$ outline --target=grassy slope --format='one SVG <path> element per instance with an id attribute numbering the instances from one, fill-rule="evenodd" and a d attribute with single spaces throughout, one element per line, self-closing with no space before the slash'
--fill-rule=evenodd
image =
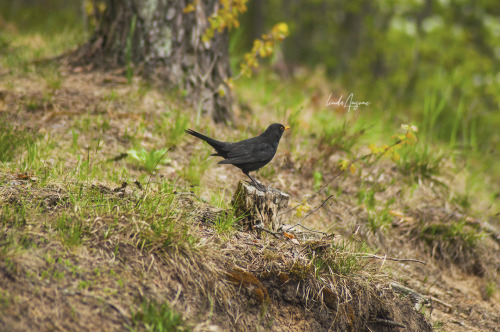
<path id="1" fill-rule="evenodd" d="M 381 121 L 355 113 L 341 115 L 321 105 L 331 85 L 318 74 L 310 74 L 311 78 L 283 84 L 266 74 L 240 84 L 237 95 L 248 107 L 238 111 L 240 121 L 234 129 L 214 125 L 207 121 L 197 127 L 187 106 L 168 91 L 152 88 L 137 79 L 128 86 L 122 72 L 88 72 L 48 62 L 35 64 L 30 60 L 55 55 L 67 48 L 68 35 L 45 39 L 41 34 L 6 32 L 2 34 L 2 80 L 0 90 L 2 157 L 0 169 L 0 221 L 2 226 L 0 276 L 1 324 L 10 329 L 139 329 L 174 326 L 180 329 L 210 330 L 214 324 L 225 329 L 253 327 L 302 330 L 306 327 L 327 328 L 331 326 L 360 328 L 370 319 L 385 317 L 407 324 L 418 324 L 418 317 L 409 307 L 407 299 L 395 299 L 387 284 L 394 280 L 434 299 L 420 308 L 434 326 L 447 330 L 490 330 L 498 325 L 498 244 L 487 232 L 483 215 L 467 205 L 459 189 L 464 177 L 457 173 L 446 148 L 420 146 L 402 153 L 403 159 L 399 165 L 384 159 L 358 165 L 357 171 L 336 177 L 338 160 L 365 153 L 367 143 L 391 142 L 387 130 L 397 132 L 394 126 L 378 126 Z M 228 203 L 241 174 L 236 170 L 214 164 L 205 145 L 181 135 L 187 125 L 222 138 L 236 139 L 254 135 L 273 120 L 292 125 L 292 133 L 284 137 L 275 161 L 258 173 L 262 180 L 290 194 L 296 209 L 286 215 L 286 223 L 295 223 L 332 193 L 336 198 L 302 222 L 308 226 L 335 235 L 335 240 L 315 237 L 298 245 L 289 240 L 255 236 L 237 229 Z M 372 255 L 427 260 L 428 265 L 363 258 Z M 112 159 L 130 150 L 136 151 L 137 158 Z M 157 164 L 166 147 L 175 147 Z M 368 325 L 374 331 L 381 324 Z M 309 198 L 323 186 L 324 190 Z"/>

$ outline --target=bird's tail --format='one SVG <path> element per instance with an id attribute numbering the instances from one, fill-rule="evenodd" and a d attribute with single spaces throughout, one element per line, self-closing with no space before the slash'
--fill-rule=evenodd
<path id="1" fill-rule="evenodd" d="M 200 133 L 190 129 L 186 129 L 185 132 L 191 135 L 203 140 L 213 147 L 215 150 L 219 152 L 219 148 L 220 150 L 223 146 L 223 142 L 218 141 L 204 135 Z"/>

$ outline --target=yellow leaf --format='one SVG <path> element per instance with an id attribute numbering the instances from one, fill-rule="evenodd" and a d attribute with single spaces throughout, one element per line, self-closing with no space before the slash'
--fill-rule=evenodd
<path id="1" fill-rule="evenodd" d="M 350 170 L 351 174 L 352 174 L 354 175 L 356 171 L 356 168 L 354 164 L 351 164 L 350 166 Z"/>
<path id="2" fill-rule="evenodd" d="M 371 143 L 373 144 L 369 144 L 368 148 L 370 149 L 371 153 L 375 154 L 378 153 L 378 149 L 375 144 Z"/>
<path id="3" fill-rule="evenodd" d="M 260 57 L 264 58 L 266 56 L 266 52 L 264 48 L 263 47 L 259 49 L 259 53 Z"/>
<path id="4" fill-rule="evenodd" d="M 393 162 L 396 162 L 400 160 L 400 155 L 396 152 L 394 151 L 391 158 Z"/>
<path id="5" fill-rule="evenodd" d="M 195 6 L 194 8 L 193 4 L 189 4 L 183 9 L 183 13 L 186 13 L 184 14 L 189 13 L 195 11 Z"/>
<path id="6" fill-rule="evenodd" d="M 349 165 L 349 161 L 347 160 L 343 160 L 339 162 L 339 165 L 341 170 L 345 170 L 347 169 Z"/>
<path id="7" fill-rule="evenodd" d="M 308 212 L 311 208 L 309 204 L 308 205 L 306 199 L 303 199 L 303 202 L 297 207 L 296 211 L 296 215 L 297 217 L 301 217 L 302 216 L 304 212 Z"/>
<path id="8" fill-rule="evenodd" d="M 273 27 L 271 32 L 275 38 L 280 39 L 280 40 L 283 39 L 288 36 L 289 32 L 289 29 L 287 24 L 283 22 L 277 24 Z"/>
<path id="9" fill-rule="evenodd" d="M 417 140 L 416 136 L 413 134 L 414 133 L 410 131 L 406 133 L 406 137 L 410 140 L 416 142 Z"/>
<path id="10" fill-rule="evenodd" d="M 234 87 L 234 83 L 232 78 L 231 77 L 227 79 L 226 82 L 227 86 L 231 89 L 235 88 Z"/>
<path id="11" fill-rule="evenodd" d="M 224 97 L 226 94 L 224 87 L 221 83 L 218 88 L 218 92 L 221 97 Z"/>

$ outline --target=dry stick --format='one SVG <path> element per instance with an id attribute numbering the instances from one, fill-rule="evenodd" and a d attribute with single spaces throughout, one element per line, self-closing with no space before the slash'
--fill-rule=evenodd
<path id="1" fill-rule="evenodd" d="M 321 233 L 325 235 L 327 235 L 326 233 L 313 230 L 309 229 L 301 224 L 301 222 L 314 213 L 326 204 L 327 201 L 335 195 L 331 195 L 323 201 L 318 207 L 311 211 L 305 216 L 296 224 L 292 226 L 287 229 L 289 231 L 298 226 L 300 226 L 310 231 Z"/>
<path id="2" fill-rule="evenodd" d="M 438 303 L 450 309 L 454 308 L 453 307 L 452 305 L 441 300 L 435 297 L 430 295 L 426 296 L 421 294 L 410 288 L 406 287 L 394 282 L 391 282 L 390 285 L 391 287 L 396 293 L 404 295 L 410 294 L 417 298 L 420 298 L 426 301 L 433 301 Z"/>
<path id="3" fill-rule="evenodd" d="M 277 235 L 283 235 L 283 233 L 282 232 L 278 232 L 276 233 L 269 230 L 259 225 L 255 225 L 254 228 L 265 231 L 266 232 L 274 236 L 274 237 L 279 239 L 280 237 Z"/>
<path id="4" fill-rule="evenodd" d="M 369 254 L 359 253 L 354 255 L 361 257 L 359 258 L 373 258 L 383 260 L 387 260 L 405 262 L 414 262 L 426 265 L 426 263 L 427 262 L 414 259 L 404 259 L 394 258 L 383 256 L 378 256 L 373 254 Z"/>

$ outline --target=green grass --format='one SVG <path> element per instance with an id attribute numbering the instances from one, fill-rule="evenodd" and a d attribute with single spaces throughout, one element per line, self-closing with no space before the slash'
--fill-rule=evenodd
<path id="1" fill-rule="evenodd" d="M 138 150 L 132 149 L 127 151 L 128 155 L 138 163 L 142 167 L 149 173 L 151 173 L 155 170 L 158 165 L 162 164 L 166 164 L 172 161 L 166 157 L 168 150 L 167 148 L 156 150 L 150 150 L 149 152 L 142 147 Z"/>
<path id="2" fill-rule="evenodd" d="M 132 312 L 132 318 L 133 326 L 128 327 L 130 331 L 141 331 L 144 329 L 151 332 L 176 332 L 189 331 L 191 330 L 184 321 L 181 314 L 178 313 L 174 310 L 166 303 L 158 303 L 153 300 L 145 300 L 137 312 Z"/>
<path id="3" fill-rule="evenodd" d="M 85 41 L 88 36 L 84 28 L 83 18 L 79 13 L 79 4 L 71 2 L 59 1 L 58 11 L 49 6 L 38 4 L 27 6 L 20 5 L 7 1 L 0 4 L 0 13 L 4 20 L 13 25 L 13 29 L 1 29 L 0 34 L 0 65 L 12 71 L 24 73 L 37 71 L 37 68 L 44 68 L 45 64 L 31 62 L 35 60 L 47 59 L 61 54 Z M 59 86 L 60 76 L 50 74 L 47 78 L 47 84 L 53 88 Z M 55 70 L 50 61 L 47 65 Z"/>
<path id="4" fill-rule="evenodd" d="M 232 200 L 225 195 L 225 191 L 221 189 L 211 191 L 210 204 L 222 210 L 216 212 L 216 216 L 214 222 L 214 227 L 216 231 L 220 234 L 224 234 L 229 235 L 237 228 L 238 224 L 245 216 L 243 215 L 236 215 L 234 209 L 229 202 Z"/>
<path id="5" fill-rule="evenodd" d="M 443 164 L 445 160 L 445 155 L 443 151 L 431 147 L 418 141 L 416 145 L 408 146 L 398 151 L 401 158 L 396 163 L 400 172 L 405 175 L 411 180 L 415 182 L 422 180 L 435 180 L 435 177 L 441 174 L 443 168 Z"/>
<path id="6" fill-rule="evenodd" d="M 202 184 L 202 178 L 204 174 L 207 170 L 210 164 L 213 162 L 210 157 L 211 151 L 207 149 L 203 152 L 200 151 L 195 154 L 191 156 L 188 167 L 181 172 L 181 176 L 189 183 L 194 186 L 198 186 Z"/>
<path id="7" fill-rule="evenodd" d="M 16 128 L 9 123 L 5 116 L 1 116 L 0 119 L 0 163 L 5 162 L 10 162 L 28 146 L 32 147 L 38 136 L 37 134 L 33 133 L 20 129 Z M 31 153 L 35 153 L 32 150 Z"/>
<path id="8" fill-rule="evenodd" d="M 168 110 L 167 112 L 163 113 L 161 117 L 156 121 L 155 126 L 155 130 L 163 137 L 165 141 L 165 145 L 170 147 L 179 144 L 184 138 L 184 132 L 189 126 L 190 122 L 190 118 L 188 113 L 178 110 Z"/>
<path id="9" fill-rule="evenodd" d="M 221 211 L 217 215 L 214 224 L 216 231 L 221 234 L 230 234 L 235 228 L 239 224 L 237 223 L 245 217 L 241 216 L 235 214 L 235 211 L 231 208 Z"/>
<path id="10" fill-rule="evenodd" d="M 485 288 L 485 295 L 487 299 L 491 299 L 498 290 L 497 287 L 496 283 L 493 281 L 488 281 Z"/>
<path id="11" fill-rule="evenodd" d="M 467 225 L 466 220 L 458 222 L 432 224 L 422 227 L 421 233 L 421 237 L 431 248 L 438 241 L 447 245 L 455 246 L 460 246 L 465 245 L 465 248 L 474 248 L 478 246 L 479 242 L 485 235 Z"/>

